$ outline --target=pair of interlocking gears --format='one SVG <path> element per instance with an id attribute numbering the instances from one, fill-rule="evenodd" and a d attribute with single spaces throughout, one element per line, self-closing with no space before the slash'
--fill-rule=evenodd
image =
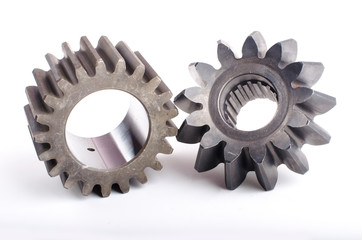
<path id="1" fill-rule="evenodd" d="M 60 60 L 49 54 L 46 57 L 51 69 L 47 72 L 37 69 L 33 71 L 37 85 L 26 88 L 29 104 L 25 108 L 30 130 L 38 157 L 44 162 L 50 176 L 60 176 L 66 189 L 77 183 L 81 184 L 82 194 L 87 195 L 98 186 L 102 196 L 108 196 L 113 185 L 117 184 L 122 192 L 128 192 L 130 179 L 134 178 L 143 183 L 147 181 L 144 170 L 147 166 L 159 171 L 162 167 L 156 156 L 159 153 L 171 154 L 173 149 L 164 138 L 177 135 L 177 129 L 170 120 L 178 115 L 177 109 L 170 101 L 172 94 L 156 73 L 141 55 L 130 50 L 125 43 L 121 42 L 114 47 L 105 36 L 100 39 L 96 48 L 91 45 L 87 38 L 83 36 L 80 43 L 80 50 L 74 53 L 67 43 L 63 44 L 64 58 Z M 308 163 L 300 149 L 304 143 L 317 144 L 329 143 L 330 135 L 313 122 L 314 116 L 327 112 L 335 105 L 335 98 L 309 89 L 322 75 L 323 65 L 319 63 L 294 62 L 296 57 L 296 43 L 293 39 L 278 43 L 267 51 L 263 38 L 258 32 L 254 32 L 246 40 L 243 47 L 243 57 L 237 60 L 227 44 L 219 42 L 218 49 L 218 57 L 222 67 L 217 70 L 208 64 L 196 63 L 190 66 L 191 72 L 200 87 L 186 89 L 175 98 L 175 104 L 190 115 L 184 122 L 178 132 L 177 139 L 182 142 L 193 143 L 201 142 L 195 166 L 196 170 L 200 172 L 209 170 L 221 163 L 225 163 L 225 180 L 227 189 L 233 189 L 242 183 L 248 171 L 255 171 L 260 184 L 267 190 L 273 189 L 277 179 L 277 166 L 283 163 L 296 173 L 305 173 L 308 169 Z M 114 89 L 129 93 L 137 99 L 144 108 L 147 121 L 140 125 L 135 124 L 137 117 L 143 115 L 131 108 L 123 121 L 115 131 L 96 139 L 81 139 L 82 143 L 96 145 L 91 151 L 99 151 L 99 160 L 104 162 L 104 168 L 95 168 L 82 163 L 68 145 L 66 126 L 69 115 L 75 106 L 88 95 L 104 89 Z M 266 127 L 253 131 L 241 131 L 236 128 L 237 115 L 242 107 L 255 98 L 267 98 L 278 103 L 277 111 L 273 119 Z M 142 128 L 149 130 L 146 134 L 142 134 Z"/>

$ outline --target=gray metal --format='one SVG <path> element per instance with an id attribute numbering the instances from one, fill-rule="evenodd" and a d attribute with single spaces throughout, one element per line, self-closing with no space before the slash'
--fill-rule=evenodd
<path id="1" fill-rule="evenodd" d="M 181 109 L 190 114 L 180 127 L 177 140 L 186 143 L 194 143 L 201 142 L 195 165 L 195 169 L 200 172 L 211 170 L 220 163 L 225 163 L 225 180 L 227 189 L 234 189 L 242 183 L 249 171 L 254 171 L 261 186 L 266 190 L 270 190 L 274 188 L 277 181 L 277 166 L 283 163 L 294 172 L 304 174 L 308 169 L 308 162 L 301 150 L 302 145 L 306 143 L 314 145 L 327 144 L 330 140 L 330 135 L 313 121 L 315 116 L 326 112 L 335 106 L 336 102 L 335 98 L 310 89 L 320 78 L 324 68 L 321 63 L 301 62 L 294 62 L 297 55 L 297 42 L 291 39 L 277 43 L 268 50 L 262 35 L 258 32 L 254 32 L 245 41 L 242 50 L 243 58 L 237 59 L 232 51 L 224 42 L 218 41 L 218 58 L 221 64 L 221 68 L 217 70 L 205 63 L 194 63 L 190 65 L 190 73 L 201 87 L 188 88 L 175 97 L 175 104 Z M 241 131 L 236 128 L 237 115 L 241 108 L 250 101 L 257 98 L 267 98 L 278 103 L 277 112 L 269 124 L 257 130 L 251 131 Z"/>
<path id="2" fill-rule="evenodd" d="M 87 195 L 93 190 L 95 186 L 99 186 L 103 197 L 109 196 L 113 185 L 117 183 L 122 193 L 129 192 L 129 179 L 134 178 L 143 184 L 148 180 L 143 170 L 148 166 L 156 170 L 161 170 L 162 166 L 155 156 L 160 153 L 171 154 L 173 149 L 164 137 L 176 135 L 177 129 L 171 121 L 179 112 L 170 100 L 173 95 L 157 74 L 139 53 L 131 51 L 124 42 L 120 42 L 114 47 L 106 37 L 101 37 L 96 48 L 93 47 L 86 37 L 82 37 L 80 43 L 80 50 L 76 52 L 72 51 L 66 42 L 62 46 L 65 57 L 59 60 L 50 54 L 45 55 L 51 69 L 47 72 L 37 68 L 33 72 L 37 85 L 25 88 L 30 103 L 24 107 L 29 123 L 29 127 L 36 151 L 39 159 L 45 163 L 49 175 L 53 177 L 60 175 L 65 188 L 71 188 L 75 183 L 79 183 L 83 194 Z M 131 108 L 123 122 L 114 131 L 91 141 L 96 145 L 95 149 L 90 148 L 87 150 L 96 151 L 102 146 L 106 147 L 98 156 L 104 160 L 105 166 L 97 168 L 83 164 L 73 153 L 70 149 L 67 141 L 74 141 L 66 137 L 66 123 L 70 113 L 77 103 L 90 94 L 105 89 L 114 89 L 126 92 L 138 99 L 147 114 L 145 126 L 135 125 L 133 119 L 140 117 L 145 118 L 142 114 Z M 80 146 L 86 146 L 90 139 L 76 139 Z M 136 148 L 137 143 L 138 149 L 126 149 L 132 147 Z M 133 142 L 130 146 L 130 137 Z M 113 161 L 119 161 L 115 165 Z"/>

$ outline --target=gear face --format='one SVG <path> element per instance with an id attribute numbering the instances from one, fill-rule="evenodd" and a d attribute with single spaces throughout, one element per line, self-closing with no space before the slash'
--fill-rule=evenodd
<path id="1" fill-rule="evenodd" d="M 335 98 L 310 89 L 320 78 L 324 68 L 321 63 L 307 62 L 294 62 L 297 55 L 297 42 L 291 39 L 277 43 L 268 50 L 262 36 L 259 32 L 253 32 L 245 41 L 242 50 L 242 58 L 238 59 L 228 45 L 220 41 L 218 43 L 218 58 L 221 64 L 221 68 L 217 70 L 210 65 L 203 63 L 194 63 L 190 65 L 190 71 L 192 76 L 201 87 L 188 88 L 175 97 L 175 104 L 181 109 L 190 114 L 180 128 L 177 137 L 178 141 L 186 143 L 194 143 L 201 142 L 195 165 L 195 169 L 200 172 L 211 170 L 220 163 L 225 163 L 225 181 L 227 189 L 234 189 L 242 183 L 249 171 L 254 171 L 261 186 L 266 190 L 273 189 L 277 181 L 277 167 L 283 163 L 291 170 L 297 173 L 304 174 L 308 169 L 308 163 L 306 157 L 301 151 L 301 147 L 306 143 L 314 145 L 327 144 L 330 140 L 330 135 L 313 121 L 315 116 L 326 112 L 335 106 L 336 102 Z M 267 98 L 277 103 L 277 109 L 273 119 L 265 127 L 252 131 L 243 131 L 236 128 L 237 116 L 241 108 L 249 102 L 258 98 Z"/>
<path id="2" fill-rule="evenodd" d="M 160 153 L 171 154 L 173 149 L 164 137 L 177 135 L 177 129 L 171 121 L 179 112 L 170 100 L 173 95 L 157 74 L 140 54 L 132 51 L 124 42 L 120 42 L 114 47 L 107 37 L 101 37 L 95 49 L 86 37 L 82 37 L 80 41 L 80 50 L 76 52 L 72 51 L 66 42 L 62 46 L 65 57 L 59 60 L 50 54 L 45 55 L 51 69 L 47 72 L 39 69 L 33 71 L 37 86 L 32 86 L 25 88 L 30 103 L 24 107 L 29 125 L 30 131 L 39 160 L 44 161 L 49 175 L 53 177 L 60 175 L 65 188 L 71 188 L 75 183 L 79 183 L 83 194 L 88 195 L 95 187 L 100 190 L 103 197 L 110 196 L 112 184 L 117 184 L 123 194 L 129 191 L 129 179 L 134 178 L 144 184 L 147 180 L 144 170 L 148 166 L 156 170 L 161 170 L 162 166 L 155 156 Z M 85 165 L 73 153 L 67 144 L 66 131 L 67 120 L 72 110 L 82 99 L 91 94 L 106 89 L 111 89 L 123 91 L 135 97 L 143 106 L 147 115 L 149 128 L 146 138 L 141 142 L 142 144 L 129 161 L 117 166 L 112 166 L 99 169 Z M 100 141 L 107 147 L 106 152 L 115 144 L 113 150 L 117 149 L 117 141 L 106 135 Z M 122 152 L 111 153 L 113 160 L 123 159 Z M 135 118 L 129 118 L 127 123 L 121 127 L 129 127 L 125 130 L 132 130 L 132 122 Z M 91 147 L 89 151 L 95 151 Z"/>

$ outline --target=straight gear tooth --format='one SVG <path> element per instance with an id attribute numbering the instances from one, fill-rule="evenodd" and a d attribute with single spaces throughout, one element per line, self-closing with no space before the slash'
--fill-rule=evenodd
<path id="1" fill-rule="evenodd" d="M 282 41 L 277 43 L 270 48 L 267 52 L 265 57 L 268 58 L 273 59 L 277 61 L 280 68 L 283 68 L 289 64 L 295 61 L 297 56 L 297 42 L 293 39 L 287 39 L 289 40 Z"/>
<path id="2" fill-rule="evenodd" d="M 310 88 L 311 87 L 319 80 L 323 73 L 324 69 L 324 67 L 322 63 L 318 62 L 294 62 L 296 63 L 292 63 L 285 67 L 284 71 L 290 80 L 293 87 L 306 87 Z"/>
<path id="3" fill-rule="evenodd" d="M 289 136 L 284 131 L 276 135 L 271 141 L 274 146 L 280 149 L 284 150 L 289 149 L 291 145 L 291 141 Z"/>
<path id="4" fill-rule="evenodd" d="M 189 124 L 186 119 L 183 123 L 179 129 L 178 133 L 176 137 L 178 141 L 186 143 L 197 143 L 201 141 L 202 137 L 209 129 L 210 128 L 206 125 L 200 126 L 194 126 Z"/>
<path id="5" fill-rule="evenodd" d="M 216 72 L 216 69 L 212 66 L 208 64 L 199 62 L 195 62 L 197 63 L 191 63 L 189 66 L 189 71 L 191 75 L 198 85 L 202 87 L 206 87 L 208 84 L 212 84 L 214 80 Z"/>
<path id="6" fill-rule="evenodd" d="M 291 128 L 294 133 L 304 140 L 305 143 L 313 145 L 323 145 L 329 143 L 331 137 L 328 132 L 312 121 L 310 121 L 306 126 L 298 128 Z"/>
<path id="7" fill-rule="evenodd" d="M 64 42 L 62 45 L 62 49 L 65 57 L 66 58 L 61 61 L 61 64 L 67 76 L 70 81 L 70 83 L 75 84 L 77 83 L 79 78 L 81 79 L 89 74 L 86 71 L 83 67 L 77 56 L 73 51 L 68 43 Z"/>
<path id="8" fill-rule="evenodd" d="M 137 180 L 138 181 L 142 184 L 145 184 L 147 181 L 147 177 L 144 172 L 142 172 L 138 173 L 135 177 Z"/>
<path id="9" fill-rule="evenodd" d="M 236 96 L 241 105 L 243 106 L 249 101 L 246 101 L 246 100 L 243 96 L 239 90 L 240 89 L 236 89 L 234 92 L 234 93 Z"/>
<path id="10" fill-rule="evenodd" d="M 252 85 L 255 90 L 256 96 L 260 98 L 264 98 L 264 96 L 260 88 L 259 89 L 259 85 L 257 83 L 253 83 Z M 258 83 L 260 83 L 259 81 Z"/>
<path id="11" fill-rule="evenodd" d="M 265 54 L 267 49 L 265 41 L 263 37 L 260 32 L 259 32 L 256 31 L 251 34 L 248 37 L 245 41 L 243 46 L 242 51 L 243 58 L 248 58 L 253 57 L 264 58 Z"/>
<path id="12" fill-rule="evenodd" d="M 101 185 L 101 191 L 102 197 L 108 197 L 111 193 L 111 185 Z"/>
<path id="13" fill-rule="evenodd" d="M 225 180 L 226 188 L 230 190 L 233 190 L 237 188 L 245 179 L 248 172 L 243 163 L 244 163 L 245 159 L 243 159 L 243 154 L 241 153 L 233 159 L 228 161 L 225 161 Z"/>
<path id="14" fill-rule="evenodd" d="M 314 91 L 310 98 L 299 104 L 298 103 L 298 107 L 299 107 L 308 113 L 308 112 L 313 114 L 314 115 L 318 115 L 323 114 L 327 112 L 333 108 L 336 104 L 336 100 L 335 98 L 320 92 Z"/>
<path id="15" fill-rule="evenodd" d="M 129 191 L 129 180 L 135 178 L 144 183 L 147 179 L 143 171 L 147 166 L 159 171 L 163 167 L 156 157 L 158 153 L 171 154 L 173 149 L 164 137 L 176 135 L 178 130 L 171 120 L 178 115 L 178 110 L 171 101 L 172 94 L 169 89 L 140 53 L 133 53 L 122 41 L 115 48 L 106 37 L 101 37 L 96 48 L 92 46 L 86 37 L 82 37 L 79 51 L 73 52 L 67 43 L 61 44 L 65 57 L 59 60 L 49 53 L 46 57 L 51 69 L 47 71 L 37 69 L 33 71 L 37 86 L 27 87 L 26 92 L 30 103 L 24 107 L 28 121 L 30 132 L 38 158 L 43 161 L 50 176 L 60 176 L 65 188 L 69 188 L 78 182 L 84 195 L 88 195 L 96 185 L 103 198 L 110 195 L 113 182 L 118 184 L 123 194 Z M 125 119 L 112 131 L 101 136 L 90 138 L 81 138 L 73 139 L 66 130 L 67 122 L 71 112 L 80 101 L 92 93 L 108 89 L 114 89 L 128 93 L 136 98 L 144 109 L 144 113 L 138 115 L 138 106 L 131 105 Z M 82 162 L 82 156 L 90 160 Z M 136 123 L 137 118 L 143 118 L 140 122 Z M 71 144 L 78 140 L 77 144 Z"/>
<path id="16" fill-rule="evenodd" d="M 116 48 L 125 60 L 126 62 L 126 68 L 130 75 L 134 75 L 136 79 L 137 78 L 142 78 L 145 73 L 145 66 L 132 50 L 128 47 L 126 43 L 121 41 L 116 46 Z"/>
<path id="17" fill-rule="evenodd" d="M 86 196 L 87 196 L 93 191 L 94 185 L 90 183 L 86 182 L 84 183 L 82 183 L 81 186 L 81 190 L 83 195 Z"/>
<path id="18" fill-rule="evenodd" d="M 267 150 L 266 153 L 262 161 L 258 162 L 254 161 L 254 170 L 255 170 L 258 181 L 263 188 L 267 191 L 274 189 L 275 186 L 277 181 L 278 175 L 277 167 L 275 165 L 273 159 L 271 155 Z"/>
<path id="19" fill-rule="evenodd" d="M 114 73 L 118 73 L 118 74 L 126 70 L 126 64 L 124 59 L 123 58 L 114 46 L 106 36 L 103 36 L 99 39 L 98 44 L 96 49 L 98 53 L 102 57 L 104 61 L 108 71 Z"/>
<path id="20" fill-rule="evenodd" d="M 226 43 L 221 40 L 218 41 L 218 46 L 217 50 L 218 56 L 219 61 L 223 67 L 227 67 L 232 64 L 235 60 L 235 56 L 233 52 L 230 48 L 227 43 Z"/>
<path id="21" fill-rule="evenodd" d="M 307 125 L 310 121 L 303 113 L 297 110 L 293 110 L 290 115 L 289 118 L 287 125 L 291 127 L 302 127 Z"/>

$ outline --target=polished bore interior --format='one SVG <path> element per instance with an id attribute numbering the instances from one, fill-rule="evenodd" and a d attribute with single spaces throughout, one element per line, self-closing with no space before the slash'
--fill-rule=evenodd
<path id="1" fill-rule="evenodd" d="M 251 131 L 259 129 L 267 125 L 272 120 L 275 115 L 277 108 L 278 97 L 273 87 L 263 81 L 253 80 L 249 80 L 240 83 L 233 87 L 226 97 L 224 105 L 224 118 L 230 126 L 236 129 L 246 131 Z"/>
<path id="2" fill-rule="evenodd" d="M 107 169 L 119 167 L 125 164 L 134 158 L 143 147 L 147 139 L 149 130 L 149 120 L 145 108 L 136 98 L 129 94 L 118 90 L 104 90 L 92 94 L 88 96 L 75 106 L 70 115 L 67 122 L 66 133 L 66 138 L 68 147 L 77 160 L 87 166 L 99 169 Z"/>

